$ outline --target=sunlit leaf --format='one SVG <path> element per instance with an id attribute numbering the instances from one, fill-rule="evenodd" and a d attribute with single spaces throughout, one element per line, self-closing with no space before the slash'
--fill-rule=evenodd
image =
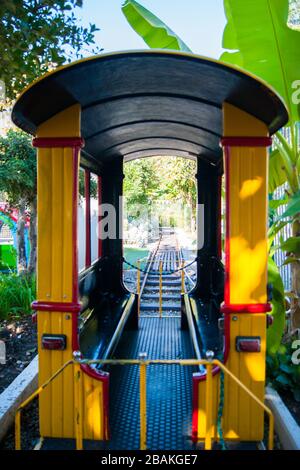
<path id="1" fill-rule="evenodd" d="M 137 2 L 133 0 L 126 0 L 122 7 L 122 10 L 128 22 L 131 26 L 142 38 L 150 48 L 155 48 L 176 50 L 188 52 L 192 52 L 184 42 L 164 23 L 152 13 Z"/>

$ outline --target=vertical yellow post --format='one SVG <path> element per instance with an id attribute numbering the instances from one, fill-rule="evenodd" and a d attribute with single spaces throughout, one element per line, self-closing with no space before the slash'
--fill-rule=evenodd
<path id="1" fill-rule="evenodd" d="M 138 356 L 142 361 L 140 364 L 140 450 L 147 450 L 147 400 L 146 383 L 147 365 L 145 361 L 146 357 L 146 353 L 143 353 Z"/>
<path id="2" fill-rule="evenodd" d="M 82 377 L 82 372 L 79 364 L 75 362 L 74 367 L 74 390 L 75 412 L 75 428 L 76 446 L 76 450 L 83 450 L 83 405 L 82 394 L 83 390 Z"/>
<path id="3" fill-rule="evenodd" d="M 21 450 L 21 410 L 17 410 L 15 418 L 15 450 Z"/>
<path id="4" fill-rule="evenodd" d="M 206 380 L 206 425 L 205 446 L 205 450 L 211 450 L 212 446 L 212 364 L 208 363 L 206 366 L 206 373 L 207 371 Z"/>
<path id="5" fill-rule="evenodd" d="M 38 128 L 34 144 L 38 149 L 37 159 L 38 239 L 37 266 L 37 300 L 35 308 L 38 312 L 39 384 L 46 382 L 64 363 L 71 359 L 77 340 L 74 321 L 80 308 L 78 301 L 77 282 L 78 273 L 76 248 L 77 240 L 77 208 L 79 157 L 79 149 L 82 144 L 80 136 L 80 121 L 81 109 L 79 104 L 74 104 L 41 124 Z M 74 404 L 74 389 L 72 368 L 67 368 L 41 395 L 39 401 L 40 432 L 42 437 L 57 437 L 74 438 L 75 433 Z M 41 347 L 43 334 L 63 334 L 66 338 L 66 346 L 64 350 L 48 350 Z"/>
<path id="6" fill-rule="evenodd" d="M 269 308 L 267 301 L 267 223 L 268 183 L 268 147 L 271 143 L 266 124 L 246 112 L 228 103 L 223 103 L 224 123 L 222 144 L 224 149 L 226 192 L 226 237 L 225 250 L 226 254 L 224 304 L 222 308 L 230 327 L 230 340 L 227 367 L 263 402 L 265 391 L 266 313 Z M 264 414 L 261 408 L 242 390 L 234 383 L 225 378 L 225 397 L 223 427 L 225 438 L 252 441 L 258 441 L 263 438 Z M 260 346 L 256 352 L 237 351 L 236 340 L 242 337 L 259 338 Z"/>
<path id="7" fill-rule="evenodd" d="M 140 314 L 140 295 L 141 281 L 140 264 L 140 260 L 138 260 L 137 263 L 137 286 L 138 304 L 138 317 Z"/>
<path id="8" fill-rule="evenodd" d="M 160 319 L 162 316 L 162 270 L 163 268 L 162 261 L 160 261 L 159 268 L 159 302 L 159 311 Z"/>
<path id="9" fill-rule="evenodd" d="M 270 414 L 269 417 L 269 428 L 268 445 L 268 450 L 273 450 L 274 442 L 274 418 L 273 414 Z"/>
<path id="10" fill-rule="evenodd" d="M 182 268 L 181 275 L 181 293 L 184 294 L 185 292 L 185 279 L 184 264 L 185 266 L 184 260 L 182 260 L 181 267 Z"/>

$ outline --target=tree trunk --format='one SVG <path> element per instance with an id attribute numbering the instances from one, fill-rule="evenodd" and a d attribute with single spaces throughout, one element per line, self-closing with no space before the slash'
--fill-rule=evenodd
<path id="1" fill-rule="evenodd" d="M 26 253 L 25 236 L 25 231 L 26 215 L 25 210 L 26 206 L 24 201 L 21 201 L 21 202 L 19 206 L 19 213 L 17 225 L 17 243 L 18 265 L 18 271 L 19 273 L 23 273 L 26 271 L 27 267 Z"/>
<path id="2" fill-rule="evenodd" d="M 291 263 L 292 281 L 292 291 L 294 295 L 291 301 L 291 306 L 290 327 L 291 333 L 300 328 L 300 261 L 295 261 L 297 262 Z M 294 220 L 292 227 L 292 237 L 300 237 L 300 221 Z M 300 253 L 293 253 L 298 258 L 300 258 Z"/>
<path id="3" fill-rule="evenodd" d="M 36 270 L 36 266 L 37 246 L 37 203 L 36 199 L 31 203 L 30 208 L 30 225 L 29 229 L 30 251 L 30 255 L 28 268 L 28 272 L 31 274 L 35 274 Z"/>

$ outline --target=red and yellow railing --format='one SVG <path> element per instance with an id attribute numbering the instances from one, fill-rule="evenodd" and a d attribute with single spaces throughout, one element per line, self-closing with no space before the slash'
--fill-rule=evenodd
<path id="1" fill-rule="evenodd" d="M 147 359 L 145 355 L 141 354 L 139 359 L 129 359 L 123 360 L 119 359 L 95 360 L 81 360 L 76 358 L 67 362 L 29 397 L 21 404 L 17 410 L 15 420 L 15 450 L 21 450 L 21 412 L 31 401 L 42 393 L 52 381 L 56 379 L 65 369 L 71 366 L 73 367 L 74 381 L 74 394 L 76 450 L 83 450 L 83 411 L 84 407 L 82 389 L 82 375 L 81 365 L 86 364 L 112 365 L 138 365 L 140 370 L 140 449 L 147 450 L 147 394 L 146 390 L 147 380 L 147 367 L 150 365 L 166 365 L 197 366 L 201 365 L 206 367 L 206 404 L 206 431 L 204 445 L 204 450 L 211 450 L 214 440 L 212 431 L 213 423 L 212 397 L 213 391 L 213 366 L 218 366 L 229 379 L 233 381 L 242 389 L 265 411 L 269 418 L 268 445 L 269 450 L 273 450 L 274 430 L 274 418 L 270 409 L 255 395 L 222 363 L 217 359 L 207 360 L 186 359 L 178 360 L 155 360 Z"/>

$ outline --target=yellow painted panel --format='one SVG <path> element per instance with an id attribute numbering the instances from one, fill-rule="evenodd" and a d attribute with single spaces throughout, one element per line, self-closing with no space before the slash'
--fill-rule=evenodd
<path id="1" fill-rule="evenodd" d="M 70 185 L 70 174 L 72 174 L 73 168 L 73 158 L 72 149 L 66 147 L 64 150 L 63 166 L 64 182 L 64 191 L 61 203 L 64 216 L 62 220 L 63 226 L 62 251 L 62 257 L 63 261 L 62 265 L 63 277 L 62 281 L 63 291 L 63 301 L 72 301 L 72 279 L 70 279 L 69 272 L 72 262 L 72 245 L 71 241 L 73 236 L 72 231 L 72 217 L 73 195 L 73 181 Z M 78 163 L 78 173 L 79 171 L 79 161 Z"/>
<path id="2" fill-rule="evenodd" d="M 73 262 L 73 235 L 72 231 L 73 213 L 73 150 L 69 148 L 38 148 L 38 236 L 37 301 L 72 302 Z M 72 314 L 60 312 L 38 312 L 39 372 L 39 383 L 42 384 L 66 362 L 72 358 Z M 42 436 L 63 437 L 74 437 L 74 404 L 73 375 L 72 368 L 69 368 L 48 387 L 46 391 L 42 393 L 40 400 L 40 428 Z M 80 105 L 75 105 L 55 116 L 40 126 L 37 133 L 37 137 L 73 137 L 80 136 Z M 65 334 L 67 338 L 67 349 L 63 351 L 46 351 L 41 349 L 41 338 L 44 333 L 57 334 Z"/>
<path id="3" fill-rule="evenodd" d="M 230 214 L 230 303 L 244 304 L 249 303 L 266 303 L 267 267 L 267 157 L 265 148 L 243 148 L 233 147 L 230 151 L 229 176 L 230 180 L 229 206 Z"/>
<path id="4" fill-rule="evenodd" d="M 74 422 L 73 418 L 74 406 L 74 374 L 71 366 L 64 371 L 63 378 L 63 393 L 62 397 L 63 415 L 63 436 L 74 436 Z M 72 346 L 71 342 L 72 334 L 72 323 L 71 314 L 63 314 L 63 331 L 67 338 L 67 349 L 63 353 L 62 363 L 66 363 L 72 355 Z"/>
<path id="5" fill-rule="evenodd" d="M 37 229 L 37 246 L 38 250 L 37 257 L 37 299 L 49 300 L 51 295 L 51 274 L 52 256 L 51 233 L 52 219 L 48 216 L 51 212 L 52 200 L 52 180 L 51 149 L 38 149 L 37 168 L 37 173 L 38 177 L 37 182 L 37 194 L 38 192 L 37 205 L 38 220 Z"/>
<path id="6" fill-rule="evenodd" d="M 37 132 L 37 137 L 80 137 L 80 127 L 81 109 L 80 104 L 76 104 L 59 113 L 40 125 Z"/>
<path id="7" fill-rule="evenodd" d="M 230 354 L 226 365 L 234 375 L 238 377 L 260 400 L 264 400 L 265 375 L 266 333 L 266 319 L 265 314 L 248 314 L 243 313 L 231 315 Z M 225 395 L 226 399 L 224 409 L 224 430 L 226 438 L 254 441 L 263 439 L 263 420 L 264 412 L 242 389 L 231 380 L 226 377 L 225 382 Z M 253 336 L 261 336 L 261 352 L 257 353 L 236 352 L 235 344 L 237 336 Z"/>
<path id="8" fill-rule="evenodd" d="M 253 116 L 242 110 L 230 104 L 225 102 L 223 105 L 223 136 L 236 136 L 245 137 L 268 136 L 268 128 L 264 123 Z"/>
<path id="9" fill-rule="evenodd" d="M 198 396 L 198 437 L 201 441 L 205 439 L 206 427 L 206 381 L 200 381 L 198 387 L 199 387 Z M 212 416 L 212 437 L 216 439 L 217 437 L 217 418 L 219 402 L 220 394 L 220 388 L 219 390 L 220 382 L 220 377 L 218 373 L 217 375 L 213 376 L 213 386 L 212 407 L 213 411 Z"/>
<path id="10" fill-rule="evenodd" d="M 104 434 L 103 424 L 104 420 L 104 402 L 103 383 L 91 377 L 84 373 L 83 375 L 84 381 L 83 379 L 84 394 L 83 392 L 84 411 L 84 439 L 104 440 Z"/>

